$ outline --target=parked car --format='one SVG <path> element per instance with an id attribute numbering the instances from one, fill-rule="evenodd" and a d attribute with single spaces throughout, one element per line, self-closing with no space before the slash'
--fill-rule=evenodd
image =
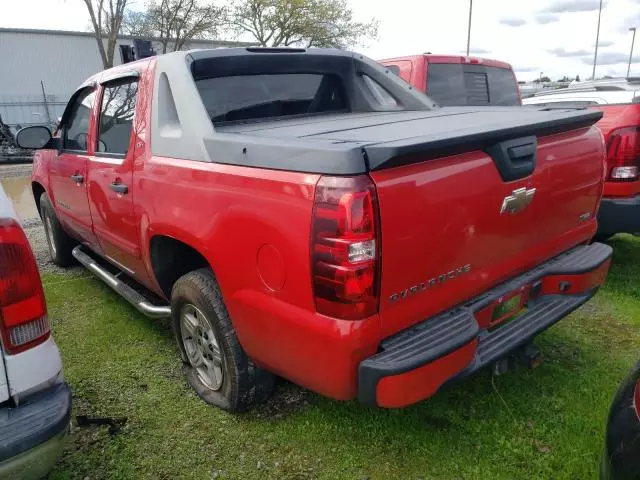
<path id="1" fill-rule="evenodd" d="M 422 54 L 380 60 L 381 64 L 410 84 L 443 106 L 476 106 L 489 105 L 508 106 L 521 105 L 521 96 L 519 87 L 511 65 L 502 61 L 473 57 L 446 55 Z"/>
<path id="2" fill-rule="evenodd" d="M 602 201 L 598 215 L 598 235 L 602 240 L 618 233 L 640 234 L 640 80 L 615 79 L 602 81 L 575 83 L 564 89 L 541 93 L 524 100 L 524 104 L 548 108 L 587 108 L 601 110 L 604 115 L 597 125 L 604 133 L 607 146 L 607 170 Z"/>
<path id="3" fill-rule="evenodd" d="M 376 63 L 357 54 L 334 50 L 244 48 L 177 52 L 111 69 L 88 79 L 72 97 L 54 137 L 43 127 L 31 127 L 18 133 L 20 145 L 43 148 L 34 154 L 33 191 L 45 225 L 52 258 L 61 267 L 78 260 L 149 317 L 171 316 L 190 384 L 206 402 L 236 411 L 268 396 L 276 374 L 329 397 L 389 407 L 407 406 L 430 396 L 451 378 L 466 376 L 508 354 L 591 298 L 603 281 L 610 263 L 611 247 L 590 242 L 603 183 L 604 142 L 595 124 L 601 112 L 490 107 L 442 108 Z"/>
<path id="4" fill-rule="evenodd" d="M 640 361 L 618 390 L 612 404 L 608 419 L 605 444 L 605 450 L 602 461 L 600 480 L 637 480 L 640 476 Z"/>
<path id="5" fill-rule="evenodd" d="M 38 479 L 43 477 L 51 470 L 61 451 L 71 416 L 71 392 L 63 378 L 61 361 L 58 349 L 50 333 L 45 299 L 37 266 L 27 238 L 19 223 L 10 201 L 0 185 L 0 448 L 0 479 Z"/>

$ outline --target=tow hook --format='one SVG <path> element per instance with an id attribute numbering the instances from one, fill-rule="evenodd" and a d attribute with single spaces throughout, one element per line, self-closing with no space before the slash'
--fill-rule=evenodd
<path id="1" fill-rule="evenodd" d="M 517 350 L 514 354 L 498 360 L 493 364 L 492 372 L 494 376 L 499 376 L 505 374 L 516 367 L 516 364 L 521 364 L 531 369 L 535 369 L 542 363 L 543 357 L 539 348 L 534 343 L 530 343 Z"/>
<path id="2" fill-rule="evenodd" d="M 538 347 L 535 344 L 531 343 L 524 346 L 520 351 L 520 358 L 521 362 L 531 369 L 535 369 L 542 363 L 543 359 L 542 353 Z"/>

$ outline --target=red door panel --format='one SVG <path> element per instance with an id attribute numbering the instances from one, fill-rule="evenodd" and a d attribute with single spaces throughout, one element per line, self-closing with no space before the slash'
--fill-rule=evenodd
<path id="1" fill-rule="evenodd" d="M 99 91 L 101 99 L 96 126 L 97 148 L 95 153 L 88 161 L 89 177 L 88 194 L 94 230 L 106 258 L 130 274 L 144 281 L 146 273 L 141 257 L 138 234 L 138 223 L 134 217 L 133 198 L 133 163 L 137 153 L 136 149 L 137 141 L 133 130 L 138 89 L 138 79 L 130 76 L 104 84 Z"/>
<path id="2" fill-rule="evenodd" d="M 87 182 L 87 162 L 89 157 L 88 148 L 91 143 L 91 127 L 93 123 L 93 109 L 96 92 L 89 87 L 76 93 L 72 98 L 63 116 L 61 129 L 62 143 L 62 152 L 52 152 L 49 171 L 50 189 L 50 195 L 57 215 L 65 229 L 80 240 L 95 247 L 97 242 L 93 233 L 86 186 Z"/>

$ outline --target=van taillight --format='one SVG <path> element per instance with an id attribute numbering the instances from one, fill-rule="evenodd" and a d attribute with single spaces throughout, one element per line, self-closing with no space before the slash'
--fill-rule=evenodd
<path id="1" fill-rule="evenodd" d="M 607 162 L 609 169 L 609 176 L 610 180 L 631 181 L 638 180 L 640 172 L 640 127 L 628 127 L 615 130 L 610 134 L 607 149 Z"/>
<path id="2" fill-rule="evenodd" d="M 366 176 L 356 177 L 322 177 L 316 186 L 313 211 L 311 249 L 311 265 L 313 286 L 316 308 L 319 313 L 336 318 L 355 320 L 365 318 L 378 312 L 379 270 L 379 261 L 378 208 L 375 188 L 370 178 Z"/>
<path id="3" fill-rule="evenodd" d="M 47 317 L 46 304 L 37 265 L 27 239 L 21 227 L 13 220 L 0 220 L 0 324 L 4 349 L 10 354 L 18 353 L 43 342 L 49 337 L 50 331 Z"/>

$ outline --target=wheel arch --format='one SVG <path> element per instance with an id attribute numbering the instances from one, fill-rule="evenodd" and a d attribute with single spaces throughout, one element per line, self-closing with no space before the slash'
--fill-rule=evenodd
<path id="1" fill-rule="evenodd" d="M 206 256 L 200 250 L 189 243 L 171 236 L 158 233 L 150 237 L 149 242 L 149 262 L 156 282 L 166 298 L 170 298 L 171 294 L 171 290 L 176 281 L 185 274 L 201 268 L 210 268 L 215 275 L 215 271 Z"/>
<path id="2" fill-rule="evenodd" d="M 42 194 L 46 192 L 45 188 L 42 184 L 37 181 L 32 181 L 32 190 L 37 210 L 40 217 L 42 216 L 41 211 L 40 199 Z"/>

